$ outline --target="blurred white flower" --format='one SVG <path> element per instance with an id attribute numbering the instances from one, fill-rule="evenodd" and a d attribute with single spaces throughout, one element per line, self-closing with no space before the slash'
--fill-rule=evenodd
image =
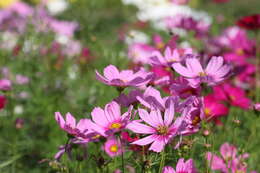
<path id="1" fill-rule="evenodd" d="M 14 114 L 18 114 L 18 115 L 23 113 L 24 111 L 23 106 L 21 105 L 16 105 L 14 109 Z"/>
<path id="2" fill-rule="evenodd" d="M 126 36 L 125 38 L 125 42 L 129 45 L 136 43 L 148 43 L 150 40 L 150 38 L 144 33 L 140 31 L 135 30 L 131 30 Z"/>
<path id="3" fill-rule="evenodd" d="M 46 4 L 47 8 L 51 15 L 56 15 L 63 12 L 64 11 L 68 8 L 68 2 L 65 0 L 47 0 Z"/>

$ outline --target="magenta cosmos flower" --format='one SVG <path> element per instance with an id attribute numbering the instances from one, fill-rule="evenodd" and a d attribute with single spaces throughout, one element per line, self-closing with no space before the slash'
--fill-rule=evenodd
<path id="1" fill-rule="evenodd" d="M 161 113 L 158 109 L 154 110 L 153 110 L 149 113 L 145 110 L 144 109 L 140 109 L 138 110 L 140 118 L 147 124 L 140 123 L 140 120 L 135 120 L 128 124 L 127 127 L 129 129 L 135 133 L 142 134 L 146 134 L 150 136 L 148 136 L 143 138 L 135 141 L 131 144 L 141 145 L 142 146 L 146 145 L 151 144 L 150 148 L 148 149 L 157 152 L 161 152 L 164 148 L 167 143 L 175 136 L 178 135 L 181 129 L 183 120 L 179 116 L 173 123 L 174 115 L 174 104 L 172 103 L 169 108 L 166 109 L 163 118 Z"/>
<path id="2" fill-rule="evenodd" d="M 187 78 L 191 85 L 195 87 L 199 86 L 200 83 L 205 82 L 203 83 L 207 83 L 210 85 L 215 85 L 220 82 L 226 79 L 231 70 L 231 69 L 230 65 L 224 64 L 224 60 L 223 57 L 219 56 L 220 57 L 213 56 L 210 60 L 206 68 L 204 70 L 198 59 L 195 57 L 186 58 L 186 67 L 184 66 L 180 63 L 174 63 L 172 66 L 176 72 L 183 76 Z"/>
<path id="3" fill-rule="evenodd" d="M 82 119 L 77 123 L 76 124 L 76 119 L 69 113 L 66 114 L 66 119 L 64 119 L 60 113 L 61 112 L 55 112 L 55 118 L 60 127 L 61 128 L 69 134 L 74 136 L 76 137 L 85 138 L 86 140 L 87 136 L 88 131 L 89 133 L 89 128 L 91 123 L 90 120 L 86 119 Z"/>
<path id="4" fill-rule="evenodd" d="M 175 169 L 169 166 L 164 167 L 163 172 L 164 173 L 196 173 L 198 172 L 194 165 L 193 161 L 194 160 L 190 159 L 185 162 L 183 158 L 179 159 L 177 164 L 176 166 L 176 170 L 173 170 Z"/>
<path id="5" fill-rule="evenodd" d="M 129 121 L 131 116 L 132 106 L 129 107 L 128 111 L 121 115 L 121 112 L 119 104 L 114 101 L 111 102 L 106 105 L 104 111 L 102 108 L 98 107 L 94 108 L 95 109 L 91 112 L 92 120 L 94 121 L 92 124 L 92 129 L 101 135 L 106 137 L 125 128 Z"/>
<path id="6" fill-rule="evenodd" d="M 129 86 L 138 87 L 145 85 L 150 82 L 153 78 L 153 73 L 146 72 L 143 70 L 139 70 L 139 71 L 135 73 L 131 70 L 123 70 L 120 72 L 115 66 L 111 65 L 108 65 L 104 70 L 104 77 L 101 75 L 96 71 L 96 76 L 98 80 L 108 85 L 119 87 L 125 87 Z"/>
<path id="7" fill-rule="evenodd" d="M 111 157 L 114 157 L 122 154 L 122 148 L 120 142 L 114 138 L 108 138 L 105 144 L 104 145 L 104 149 L 107 154 Z"/>

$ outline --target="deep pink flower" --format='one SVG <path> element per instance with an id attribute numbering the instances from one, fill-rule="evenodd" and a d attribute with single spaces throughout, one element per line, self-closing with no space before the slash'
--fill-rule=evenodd
<path id="1" fill-rule="evenodd" d="M 185 49 L 185 50 L 182 56 L 177 49 L 171 50 L 170 46 L 165 49 L 164 55 L 163 55 L 158 51 L 154 51 L 150 59 L 150 63 L 153 65 L 157 65 L 162 66 L 171 67 L 172 64 L 175 63 L 179 62 L 183 60 L 183 55 L 190 54 L 192 54 L 192 49 Z"/>
<path id="2" fill-rule="evenodd" d="M 178 161 L 178 162 L 176 166 L 176 170 L 173 170 L 175 169 L 169 166 L 164 167 L 163 172 L 164 173 L 196 173 L 198 172 L 194 165 L 193 161 L 194 160 L 190 159 L 185 162 L 184 159 L 185 158 L 180 158 Z"/>
<path id="3" fill-rule="evenodd" d="M 114 138 L 108 138 L 104 145 L 104 149 L 107 154 L 111 157 L 114 157 L 122 154 L 122 149 L 120 141 Z"/>
<path id="4" fill-rule="evenodd" d="M 132 107 L 131 105 L 128 110 L 128 111 L 121 115 L 121 112 L 119 104 L 114 101 L 111 102 L 106 105 L 104 111 L 102 108 L 98 107 L 94 108 L 95 109 L 91 112 L 92 120 L 94 121 L 92 124 L 92 129 L 101 135 L 106 137 L 116 132 L 118 132 L 125 128 L 128 123 L 129 123 L 131 115 Z"/>
<path id="5" fill-rule="evenodd" d="M 182 129 L 183 119 L 179 117 L 173 122 L 174 116 L 174 105 L 172 102 L 169 107 L 169 108 L 166 109 L 164 114 L 164 118 L 163 118 L 161 113 L 158 109 L 156 110 L 152 110 L 149 114 L 146 110 L 142 109 L 138 109 L 140 118 L 147 124 L 140 123 L 140 120 L 135 120 L 128 124 L 127 127 L 129 129 L 135 133 L 142 134 L 146 134 L 150 136 L 148 136 L 133 142 L 132 144 L 135 144 L 143 146 L 146 145 L 151 144 L 149 150 L 152 150 L 156 152 L 161 152 L 164 148 L 167 143 L 174 137 L 179 134 L 181 129 Z"/>
<path id="6" fill-rule="evenodd" d="M 131 70 L 123 70 L 120 72 L 115 66 L 111 65 L 108 65 L 104 70 L 104 77 L 97 72 L 99 71 L 96 71 L 96 78 L 100 81 L 108 85 L 120 87 L 125 87 L 129 86 L 138 87 L 143 86 L 150 82 L 153 78 L 154 77 L 153 73 L 147 72 L 146 72 L 143 70 L 139 70 L 139 71 L 135 73 Z"/>
<path id="7" fill-rule="evenodd" d="M 210 60 L 206 68 L 204 70 L 203 68 L 199 61 L 196 57 L 186 58 L 186 67 L 184 66 L 180 63 L 174 63 L 172 66 L 176 72 L 180 74 L 185 77 L 190 83 L 193 87 L 197 87 L 200 83 L 205 82 L 209 84 L 210 85 L 215 85 L 220 82 L 226 79 L 229 74 L 231 70 L 231 69 L 230 65 L 224 64 L 224 60 L 223 57 L 217 57 L 213 56 Z"/>
<path id="8" fill-rule="evenodd" d="M 12 85 L 10 80 L 6 79 L 1 79 L 0 82 L 0 90 L 6 91 L 11 90 L 11 85 Z"/>
<path id="9" fill-rule="evenodd" d="M 251 104 L 251 100 L 250 99 L 246 97 L 246 94 L 244 90 L 238 87 L 233 86 L 230 84 L 227 83 L 219 86 L 215 86 L 214 89 L 214 96 L 216 99 L 226 101 L 230 103 L 231 105 L 239 107 L 243 109 L 247 109 L 249 108 Z"/>
<path id="10" fill-rule="evenodd" d="M 247 166 L 243 161 L 250 156 L 246 153 L 242 154 L 243 155 L 238 155 L 236 147 L 227 143 L 222 144 L 222 145 L 220 149 L 221 157 L 211 153 L 212 152 L 207 152 L 206 157 L 206 158 L 211 169 L 215 171 L 216 170 L 218 170 L 224 173 L 229 173 L 230 171 L 229 172 L 230 169 L 232 173 L 240 172 L 243 173 L 247 173 Z"/>
<path id="11" fill-rule="evenodd" d="M 4 108 L 6 104 L 7 100 L 6 102 L 6 97 L 2 95 L 0 95 L 0 110 Z"/>
<path id="12" fill-rule="evenodd" d="M 206 116 L 208 120 L 217 118 L 221 116 L 224 116 L 228 114 L 229 110 L 224 104 L 220 103 L 220 101 L 215 98 L 213 94 L 211 94 L 204 97 L 204 103 L 205 109 L 204 107 L 205 116 Z"/>
<path id="13" fill-rule="evenodd" d="M 55 118 L 60 127 L 61 128 L 69 134 L 74 136 L 77 137 L 84 138 L 86 139 L 89 132 L 90 127 L 91 123 L 90 120 L 86 119 L 82 119 L 77 123 L 76 124 L 76 119 L 69 113 L 66 114 L 66 119 L 64 119 L 60 113 L 61 112 L 55 112 Z"/>

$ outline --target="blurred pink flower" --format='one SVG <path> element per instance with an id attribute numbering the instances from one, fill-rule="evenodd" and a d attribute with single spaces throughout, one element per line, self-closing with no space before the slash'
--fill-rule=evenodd
<path id="1" fill-rule="evenodd" d="M 141 43 L 135 43 L 131 45 L 130 45 L 128 49 L 128 56 L 131 60 L 132 61 L 135 63 L 137 63 L 148 64 L 149 60 L 149 59 L 152 55 L 152 52 L 157 50 L 157 49 L 149 45 Z"/>
<path id="2" fill-rule="evenodd" d="M 170 1 L 178 5 L 184 5 L 189 3 L 189 0 L 172 0 Z"/>
<path id="3" fill-rule="evenodd" d="M 11 90 L 11 85 L 12 85 L 10 80 L 6 79 L 1 79 L 0 82 L 0 90 L 6 91 Z"/>
<path id="4" fill-rule="evenodd" d="M 0 110 L 4 108 L 6 104 L 7 101 L 5 96 L 1 95 L 0 96 Z"/>
<path id="5" fill-rule="evenodd" d="M 207 83 L 210 85 L 215 85 L 220 82 L 221 82 L 227 78 L 231 70 L 230 66 L 226 64 L 224 64 L 224 60 L 223 57 L 218 56 L 220 57 L 213 56 L 210 60 L 206 68 L 204 70 L 199 60 L 195 57 L 187 58 L 186 61 L 186 67 L 184 66 L 180 63 L 174 63 L 172 66 L 176 72 L 185 77 L 190 83 L 193 87 L 197 87 L 203 82 Z"/>
<path id="6" fill-rule="evenodd" d="M 185 158 L 180 158 L 178 161 L 178 162 L 176 166 L 176 170 L 173 170 L 175 169 L 169 166 L 164 167 L 163 169 L 163 173 L 196 173 L 198 172 L 194 165 L 193 161 L 194 160 L 190 159 L 185 162 L 184 159 Z"/>
<path id="7" fill-rule="evenodd" d="M 146 145 L 151 144 L 150 148 L 148 149 L 157 152 L 161 152 L 164 148 L 167 143 L 174 137 L 179 134 L 183 123 L 183 119 L 179 117 L 174 121 L 174 116 L 175 112 L 173 103 L 171 103 L 169 107 L 169 108 L 166 109 L 164 114 L 164 118 L 163 118 L 161 113 L 158 109 L 154 110 L 152 110 L 149 114 L 146 110 L 142 109 L 138 109 L 141 120 L 145 122 L 147 124 L 140 123 L 140 120 L 135 120 L 128 124 L 127 127 L 129 129 L 135 133 L 142 134 L 146 134 L 150 136 L 148 136 L 143 138 L 135 141 L 130 144 L 135 144 L 143 146 Z"/>
<path id="8" fill-rule="evenodd" d="M 228 143 L 225 143 L 221 145 L 220 151 L 221 155 L 220 157 L 216 155 L 209 152 L 206 153 L 206 158 L 211 169 L 215 171 L 218 170 L 224 173 L 229 173 L 231 169 L 231 171 L 233 173 L 239 172 L 243 173 L 247 173 L 247 166 L 248 165 L 244 164 L 244 160 L 250 156 L 246 153 L 242 154 L 243 155 L 238 155 L 236 147 Z"/>
<path id="9" fill-rule="evenodd" d="M 145 72 L 144 70 L 140 70 L 135 73 L 131 70 L 123 70 L 120 72 L 115 66 L 111 65 L 108 65 L 104 70 L 104 77 L 97 72 L 99 71 L 96 71 L 96 78 L 103 83 L 107 84 L 108 85 L 119 87 L 126 87 L 130 86 L 137 87 L 143 86 L 150 82 L 153 78 L 154 77 L 153 73 L 149 72 Z"/>
<path id="10" fill-rule="evenodd" d="M 23 85 L 28 83 L 30 79 L 26 76 L 22 75 L 18 75 L 20 74 L 16 75 L 16 83 L 20 85 Z"/>
<path id="11" fill-rule="evenodd" d="M 122 154 L 123 150 L 122 152 L 122 148 L 120 142 L 120 141 L 114 138 L 108 138 L 104 145 L 104 149 L 107 154 L 111 157 L 114 157 Z"/>

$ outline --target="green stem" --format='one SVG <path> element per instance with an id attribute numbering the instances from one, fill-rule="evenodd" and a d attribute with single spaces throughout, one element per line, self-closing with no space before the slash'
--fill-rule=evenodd
<path id="1" fill-rule="evenodd" d="M 164 149 L 161 154 L 161 160 L 159 169 L 159 173 L 163 173 L 162 172 L 165 162 L 165 149 Z"/>
<path id="2" fill-rule="evenodd" d="M 122 173 L 125 173 L 124 166 L 125 168 L 124 163 L 124 156 L 123 145 L 122 140 L 120 135 L 119 134 L 119 139 L 121 147 L 121 159 L 122 169 Z"/>

